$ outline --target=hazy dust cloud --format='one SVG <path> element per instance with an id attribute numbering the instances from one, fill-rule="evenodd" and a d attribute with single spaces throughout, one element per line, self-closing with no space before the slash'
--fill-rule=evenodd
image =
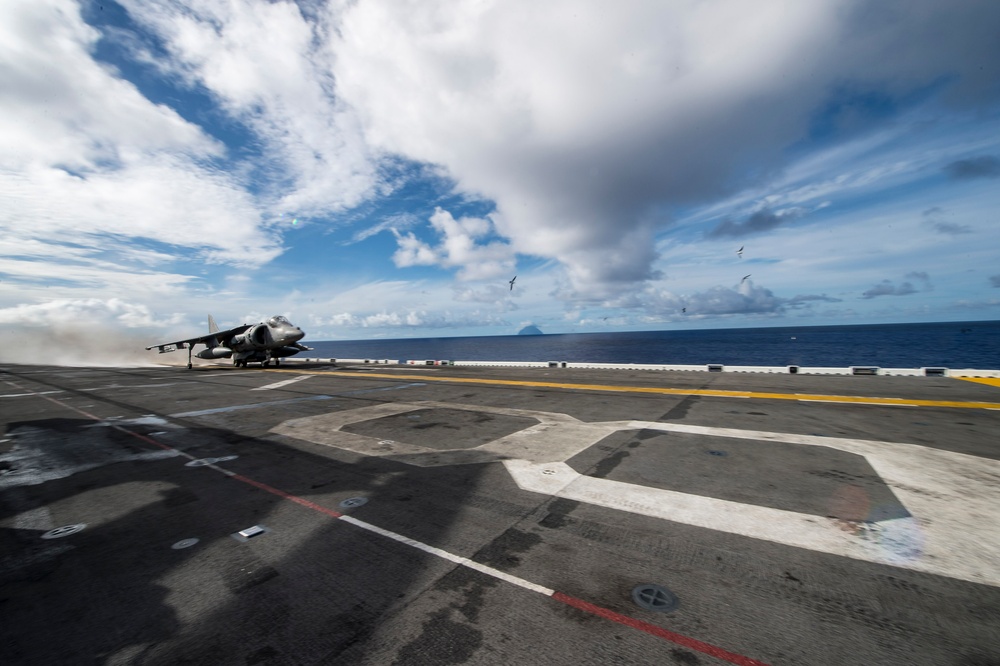
<path id="1" fill-rule="evenodd" d="M 138 332 L 129 332 L 84 322 L 80 323 L 43 327 L 7 325 L 0 332 L 0 362 L 6 363 L 52 365 L 78 367 L 96 366 L 103 367 L 152 367 L 166 365 L 187 365 L 187 349 L 161 355 L 155 350 L 146 351 L 145 347 L 161 340 L 154 339 Z"/>

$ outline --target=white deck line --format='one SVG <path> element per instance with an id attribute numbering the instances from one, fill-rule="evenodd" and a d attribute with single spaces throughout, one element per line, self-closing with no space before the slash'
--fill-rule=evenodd
<path id="1" fill-rule="evenodd" d="M 311 362 L 327 362 L 345 364 L 432 366 L 536 368 L 671 371 L 821 375 L 854 375 L 856 369 L 867 376 L 872 369 L 875 375 L 886 376 L 934 376 L 988 378 L 1000 378 L 1000 370 L 982 369 L 954 369 L 937 366 L 914 368 L 887 368 L 872 366 L 827 367 L 821 366 L 746 366 L 715 364 L 654 364 L 554 361 L 454 360 L 428 359 L 393 360 L 381 359 L 356 359 L 317 357 L 284 358 L 282 363 Z"/>

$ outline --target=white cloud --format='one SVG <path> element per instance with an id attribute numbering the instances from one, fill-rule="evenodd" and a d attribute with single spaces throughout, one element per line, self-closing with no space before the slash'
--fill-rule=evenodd
<path id="1" fill-rule="evenodd" d="M 352 243 L 360 242 L 385 231 L 397 232 L 403 229 L 409 228 L 417 224 L 419 221 L 416 216 L 407 213 L 390 216 L 378 223 L 370 227 L 356 231 L 352 238 Z"/>
<path id="2" fill-rule="evenodd" d="M 435 248 L 420 240 L 411 232 L 403 234 L 393 229 L 399 247 L 392 259 L 398 267 L 425 265 L 439 265 L 445 268 L 460 268 L 457 275 L 460 280 L 467 281 L 496 279 L 511 274 L 515 265 L 514 252 L 509 244 L 497 241 L 476 244 L 491 235 L 494 226 L 490 219 L 470 217 L 462 217 L 457 220 L 449 212 L 438 207 L 430 219 L 431 226 L 442 240 Z"/>
<path id="3" fill-rule="evenodd" d="M 336 94 L 338 84 L 328 65 L 328 24 L 309 20 L 294 2 L 230 2 L 222 0 L 170 1 L 156 3 L 122 0 L 130 15 L 160 36 L 170 57 L 161 63 L 164 70 L 208 91 L 228 114 L 248 127 L 263 141 L 266 151 L 261 172 L 269 176 L 276 208 L 308 216 L 318 216 L 356 206 L 375 193 L 381 182 L 377 172 L 376 158 L 363 139 L 352 109 L 344 105 Z"/>
<path id="4" fill-rule="evenodd" d="M 573 289 L 565 295 L 587 299 L 599 282 L 619 291 L 653 276 L 652 234 L 665 228 L 657 209 L 716 198 L 781 167 L 788 147 L 805 137 L 816 114 L 839 90 L 880 90 L 891 99 L 953 76 L 970 103 L 983 102 L 992 84 L 980 67 L 996 72 L 997 43 L 984 28 L 994 10 L 972 2 L 946 8 L 929 2 L 910 12 L 875 3 L 789 2 L 747 3 L 717 0 L 710 2 L 638 3 L 612 8 L 601 2 L 420 3 L 406 6 L 377 2 L 357 3 L 337 13 L 333 66 L 339 93 L 360 113 L 369 142 L 385 150 L 443 165 L 463 189 L 493 199 L 498 205 L 497 227 L 519 253 L 557 259 L 567 267 Z M 911 164 L 882 164 L 849 176 L 852 188 L 905 175 Z M 834 182 L 812 189 L 813 199 L 845 184 Z M 932 32 L 939 39 L 931 47 L 913 36 Z M 872 15 L 885 13 L 892 21 L 872 21 Z"/>
<path id="5" fill-rule="evenodd" d="M 166 106 L 152 104 L 130 83 L 116 76 L 114 72 L 94 61 L 91 55 L 100 34 L 81 19 L 78 5 L 70 0 L 22 0 L 6 6 L 0 29 L 0 141 L 0 165 L 6 170 L 58 166 L 80 171 L 104 168 L 150 156 L 160 151 L 174 151 L 199 158 L 220 155 L 222 147 Z"/>
<path id="6" fill-rule="evenodd" d="M 100 34 L 81 19 L 79 6 L 67 0 L 39 0 L 6 6 L 0 37 L 0 222 L 7 256 L 47 260 L 44 265 L 26 261 L 8 261 L 4 272 L 11 278 L 35 279 L 39 268 L 47 268 L 49 278 L 87 282 L 142 282 L 151 275 L 144 267 L 168 262 L 176 248 L 197 250 L 201 261 L 252 266 L 270 261 L 282 251 L 278 238 L 264 227 L 253 198 L 237 180 L 210 165 L 224 155 L 224 146 L 166 106 L 154 104 L 108 66 L 97 63 L 92 55 Z M 134 238 L 163 243 L 162 250 L 128 246 Z M 171 276 L 165 282 L 185 282 L 181 276 Z"/>
<path id="7" fill-rule="evenodd" d="M 919 0 L 903 8 L 876 2 L 692 0 L 614 6 L 598 1 L 362 3 L 241 0 L 123 0 L 133 23 L 99 30 L 87 25 L 71 0 L 14 0 L 0 25 L 0 248 L 4 258 L 0 306 L 31 298 L 78 296 L 151 303 L 161 311 L 213 308 L 307 312 L 332 326 L 407 328 L 489 324 L 514 307 L 537 323 L 599 307 L 628 309 L 630 317 L 668 317 L 680 306 L 721 317 L 743 312 L 763 316 L 821 301 L 818 293 L 869 307 L 859 296 L 886 277 L 927 270 L 935 276 L 935 298 L 972 281 L 957 268 L 991 266 L 991 179 L 947 180 L 945 166 L 982 175 L 999 152 L 994 118 L 1000 49 L 994 33 L 1000 6 L 961 0 L 949 5 Z M 346 290 L 306 247 L 293 263 L 315 283 L 300 293 L 263 297 L 261 274 L 224 275 L 220 265 L 259 269 L 286 250 L 276 217 L 281 212 L 317 223 L 365 225 L 343 236 L 355 244 L 385 229 L 396 235 L 395 267 L 435 266 L 456 272 L 460 285 L 382 281 Z M 456 186 L 426 226 L 414 213 L 432 196 L 414 187 L 389 206 L 364 206 L 399 191 L 414 173 L 433 174 Z M 155 105 L 119 72 L 93 57 L 101 38 L 140 61 L 138 83 L 178 106 Z M 743 259 L 755 267 L 736 267 L 734 239 L 703 239 L 726 218 L 734 232 L 758 232 Z M 544 258 L 548 265 L 503 294 L 520 256 Z M 462 216 L 454 200 L 496 203 L 489 216 Z M 935 200 L 923 181 L 934 177 L 963 194 Z M 780 297 L 758 287 L 729 287 L 750 271 Z M 357 279 L 372 280 L 387 262 L 373 256 Z M 865 117 L 866 94 L 889 111 Z M 376 224 L 365 216 L 373 209 L 399 213 Z M 811 143 L 816 125 L 829 124 L 831 136 Z M 870 203 L 884 196 L 903 202 L 891 210 Z M 234 127 L 245 144 L 222 145 Z M 937 205 L 948 217 L 920 216 Z"/>
<path id="8" fill-rule="evenodd" d="M 128 328 L 144 328 L 159 327 L 177 323 L 181 320 L 176 315 L 168 318 L 157 318 L 146 305 L 133 303 L 118 299 L 55 299 L 47 302 L 21 305 L 0 309 L 0 324 L 47 328 L 73 325 L 86 326 L 114 322 Z"/>

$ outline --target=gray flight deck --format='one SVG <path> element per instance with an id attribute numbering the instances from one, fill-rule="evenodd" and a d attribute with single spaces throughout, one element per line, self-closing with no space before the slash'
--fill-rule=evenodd
<path id="1" fill-rule="evenodd" d="M 0 660 L 4 664 L 882 664 L 984 666 L 1000 663 L 1000 385 L 945 377 L 916 377 L 344 364 L 299 362 L 265 370 L 206 364 L 199 367 L 86 368 L 4 365 L 0 373 Z M 639 606 L 632 591 L 642 584 L 663 586 L 676 598 L 676 607 Z"/>

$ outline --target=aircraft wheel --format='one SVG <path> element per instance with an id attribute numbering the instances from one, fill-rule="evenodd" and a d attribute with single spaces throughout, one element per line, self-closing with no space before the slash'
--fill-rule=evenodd
<path id="1" fill-rule="evenodd" d="M 270 365 L 270 361 L 268 360 L 266 360 L 262 362 L 262 367 L 269 367 Z"/>
<path id="2" fill-rule="evenodd" d="M 275 358 L 274 365 L 275 363 L 275 367 L 279 367 L 280 365 L 280 360 L 276 359 Z"/>

